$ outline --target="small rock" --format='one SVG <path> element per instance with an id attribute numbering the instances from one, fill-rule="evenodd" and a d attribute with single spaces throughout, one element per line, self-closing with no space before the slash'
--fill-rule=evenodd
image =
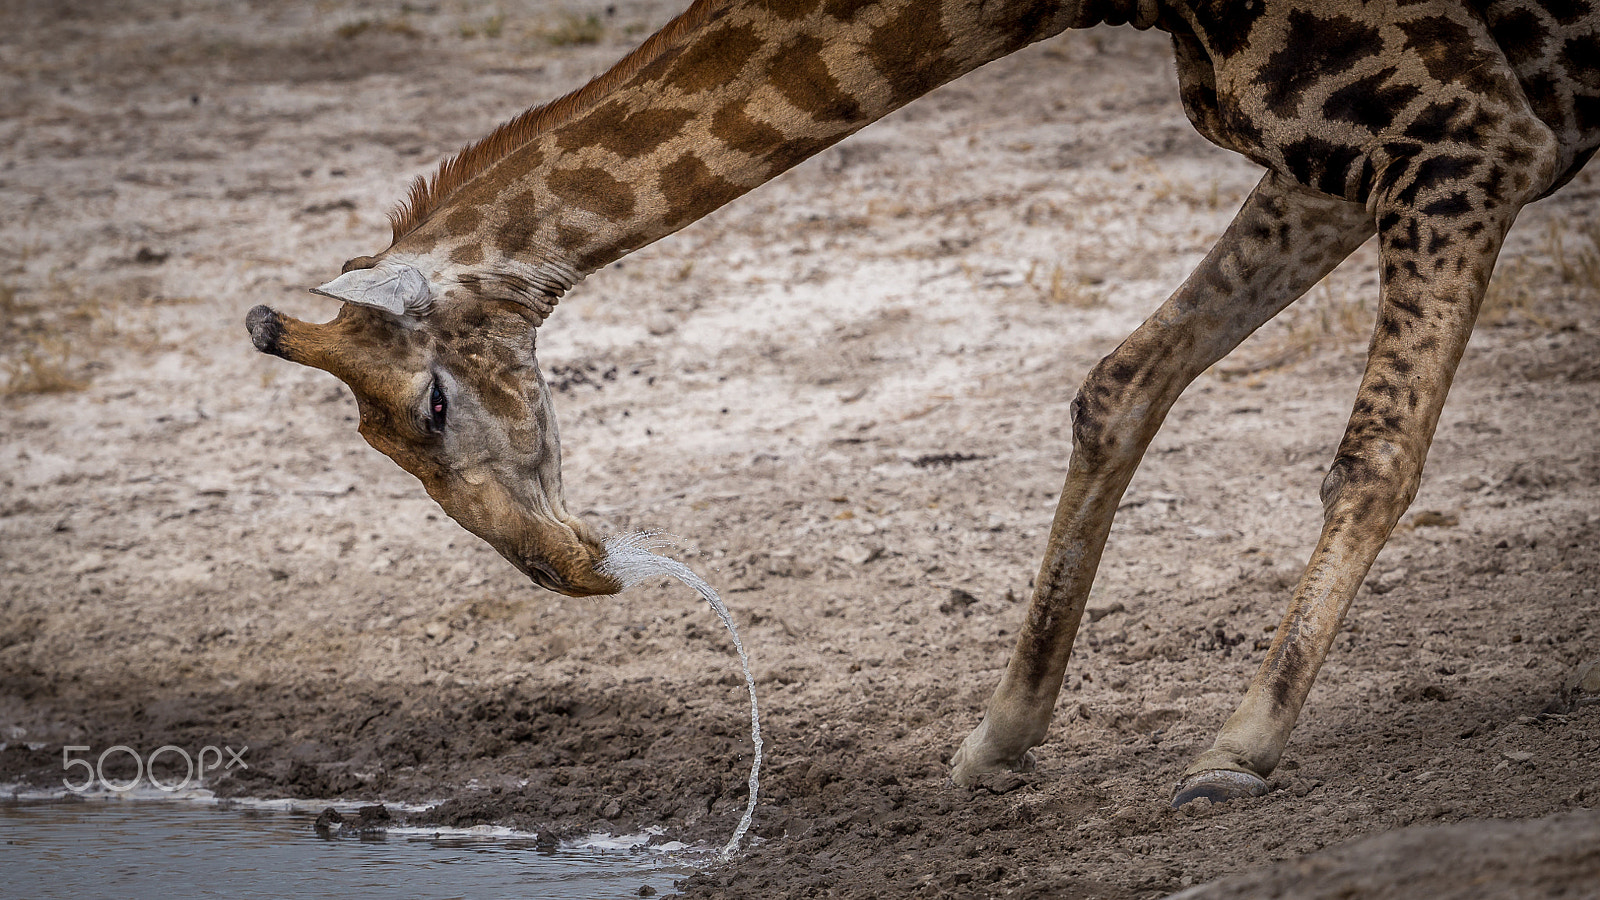
<path id="1" fill-rule="evenodd" d="M 978 602 L 978 598 L 968 591 L 958 588 L 952 588 L 946 601 L 940 605 L 939 611 L 948 615 L 966 611 L 972 606 Z"/>
<path id="2" fill-rule="evenodd" d="M 1561 695 L 1547 707 L 1547 712 L 1565 713 L 1579 707 L 1600 704 L 1600 659 L 1595 659 L 1578 666 L 1564 684 Z"/>
<path id="3" fill-rule="evenodd" d="M 325 808 L 315 821 L 313 826 L 317 833 L 324 837 L 366 835 L 382 833 L 386 830 L 391 820 L 391 816 L 386 807 L 380 805 L 361 807 L 356 813 L 354 819 L 348 819 L 332 807 Z"/>
<path id="4" fill-rule="evenodd" d="M 382 832 L 386 830 L 392 819 L 391 815 L 385 806 L 380 804 L 362 807 L 357 810 L 357 819 L 353 826 L 356 831 L 363 834 L 372 834 Z"/>
<path id="5" fill-rule="evenodd" d="M 1030 783 L 1029 779 L 1020 773 L 1012 772 L 997 772 L 982 776 L 974 781 L 973 787 L 985 790 L 993 794 L 1000 795 L 1008 793 Z"/>
<path id="6" fill-rule="evenodd" d="M 1394 589 L 1405 582 L 1409 575 L 1409 571 L 1403 567 L 1399 567 L 1384 573 L 1371 583 L 1371 591 L 1375 594 L 1384 594 Z"/>
<path id="7" fill-rule="evenodd" d="M 1573 683 L 1575 690 L 1600 698 L 1600 658 L 1582 665 L 1574 672 Z"/>
<path id="8" fill-rule="evenodd" d="M 881 557 L 884 551 L 882 547 L 870 547 L 859 544 L 850 543 L 841 546 L 835 553 L 835 557 L 852 565 L 864 565 Z"/>
<path id="9" fill-rule="evenodd" d="M 1289 790 L 1298 798 L 1304 798 L 1323 784 L 1322 780 L 1314 778 L 1306 778 L 1296 777 L 1291 780 Z"/>
<path id="10" fill-rule="evenodd" d="M 649 897 L 653 896 L 657 893 L 655 889 L 648 884 L 640 886 L 636 894 L 641 897 Z"/>
<path id="11" fill-rule="evenodd" d="M 336 832 L 345 819 L 335 808 L 329 807 L 324 809 L 314 822 L 314 828 L 319 834 L 328 835 Z"/>
<path id="12" fill-rule="evenodd" d="M 87 553 L 68 569 L 69 574 L 79 576 L 104 570 L 107 566 L 105 559 L 100 553 Z"/>
<path id="13" fill-rule="evenodd" d="M 1115 602 L 1107 606 L 1095 607 L 1090 607 L 1086 609 L 1086 614 L 1090 623 L 1096 622 L 1110 615 L 1117 613 L 1126 611 L 1125 605 L 1120 602 Z"/>
<path id="14" fill-rule="evenodd" d="M 1412 524 L 1416 527 L 1453 527 L 1459 524 L 1459 519 L 1458 515 L 1429 510 L 1427 511 L 1420 511 L 1413 515 Z"/>
<path id="15" fill-rule="evenodd" d="M 1526 762 L 1532 759 L 1534 754 L 1527 751 L 1504 751 L 1502 754 L 1506 759 L 1515 762 Z"/>

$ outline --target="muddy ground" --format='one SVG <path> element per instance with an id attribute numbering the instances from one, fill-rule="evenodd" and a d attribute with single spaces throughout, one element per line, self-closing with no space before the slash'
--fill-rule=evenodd
<path id="1" fill-rule="evenodd" d="M 1600 205 L 1596 169 L 1522 215 L 1440 426 L 1422 493 L 1363 588 L 1266 797 L 1215 808 L 1168 809 L 1170 786 L 1239 700 L 1319 528 L 1318 488 L 1352 400 L 1377 293 L 1371 246 L 1190 388 L 1126 496 L 1038 771 L 973 794 L 947 784 L 947 756 L 979 718 L 1017 629 L 1069 452 L 1068 404 L 1081 377 L 1197 263 L 1259 175 L 1253 165 L 1204 143 L 1184 120 L 1164 38 L 1123 29 L 1066 35 L 999 62 L 919 102 L 691 228 L 588 279 L 542 330 L 539 350 L 562 414 L 568 506 L 603 529 L 661 528 L 682 538 L 676 555 L 725 592 L 753 656 L 769 753 L 750 853 L 684 884 L 689 897 L 1152 897 L 1288 860 L 1288 871 L 1331 871 L 1305 854 L 1399 829 L 1400 857 L 1454 877 L 1484 860 L 1458 830 L 1490 818 L 1524 836 L 1593 826 L 1600 785 L 1600 705 L 1574 705 L 1566 682 L 1600 651 Z M 59 784 L 63 747 L 248 745 L 248 765 L 211 782 L 221 794 L 441 802 L 428 821 L 504 823 L 552 834 L 660 826 L 667 837 L 721 843 L 742 811 L 750 748 L 743 685 L 729 641 L 697 596 L 666 582 L 611 599 L 572 600 L 535 590 L 355 434 L 353 400 L 332 377 L 253 352 L 241 321 L 252 304 L 325 320 L 332 305 L 307 293 L 349 258 L 387 246 L 385 214 L 410 179 L 519 109 L 579 85 L 671 16 L 675 3 L 12 3 L 0 34 L 0 314 L 0 781 Z M 1600 860 L 1528 853 L 1501 871 L 1557 879 Z"/>

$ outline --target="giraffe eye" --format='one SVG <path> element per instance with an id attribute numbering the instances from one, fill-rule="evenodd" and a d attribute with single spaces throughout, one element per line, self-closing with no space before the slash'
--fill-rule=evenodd
<path id="1" fill-rule="evenodd" d="M 426 426 L 429 431 L 435 433 L 442 432 L 446 421 L 448 404 L 440 379 L 436 375 L 432 381 L 429 396 L 427 412 L 425 419 Z"/>

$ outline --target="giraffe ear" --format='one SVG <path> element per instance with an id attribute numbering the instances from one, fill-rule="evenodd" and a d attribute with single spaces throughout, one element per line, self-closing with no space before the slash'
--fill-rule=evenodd
<path id="1" fill-rule="evenodd" d="M 420 271 L 409 265 L 384 261 L 371 268 L 354 269 L 319 287 L 313 288 L 312 292 L 345 302 L 379 309 L 397 316 L 424 316 L 431 310 L 433 302 L 432 290 Z"/>

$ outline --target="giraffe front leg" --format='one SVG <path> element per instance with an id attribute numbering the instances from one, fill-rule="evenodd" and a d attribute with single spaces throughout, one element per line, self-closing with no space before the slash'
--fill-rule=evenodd
<path id="1" fill-rule="evenodd" d="M 1321 491 L 1325 519 L 1321 536 L 1273 641 L 1239 708 L 1227 721 L 1212 746 L 1185 771 L 1174 791 L 1173 807 L 1201 798 L 1219 801 L 1264 793 L 1309 691 L 1362 580 L 1417 491 L 1424 462 L 1457 365 L 1465 348 L 1504 236 L 1522 205 L 1549 181 L 1554 142 L 1538 140 L 1540 128 L 1531 122 L 1516 136 L 1525 138 L 1517 153 L 1481 153 L 1475 158 L 1457 147 L 1389 163 L 1398 174 L 1375 204 L 1382 266 L 1382 300 L 1363 378 L 1347 429 Z M 1525 161 L 1520 171 L 1507 171 L 1507 157 Z"/>
<path id="2" fill-rule="evenodd" d="M 1308 192 L 1269 173 L 1255 189 L 1218 243 L 1180 288 L 1121 345 L 1093 369 L 1072 405 L 1074 451 L 1027 617 L 1006 670 L 978 727 L 963 741 L 952 760 L 952 780 L 964 787 L 993 772 L 1029 768 L 1031 748 L 1044 741 L 1068 658 L 1118 502 L 1172 403 L 1192 380 L 1324 276 L 1372 233 L 1370 218 L 1359 205 Z"/>

